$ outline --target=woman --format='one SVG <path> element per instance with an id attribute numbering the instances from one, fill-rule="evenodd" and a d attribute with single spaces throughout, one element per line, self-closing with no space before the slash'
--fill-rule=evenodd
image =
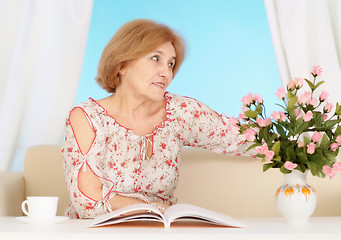
<path id="1" fill-rule="evenodd" d="M 113 94 L 106 98 L 96 101 L 92 99 L 73 108 L 67 121 L 65 139 L 62 150 L 64 161 L 64 168 L 71 199 L 67 212 L 70 217 L 89 218 L 132 204 L 143 203 L 153 204 L 163 211 L 169 206 L 176 203 L 173 193 L 178 181 L 181 152 L 183 146 L 198 147 L 215 151 L 233 154 L 245 153 L 246 146 L 242 137 L 230 133 L 229 119 L 222 115 L 219 115 L 197 100 L 165 92 L 184 60 L 185 46 L 183 39 L 166 26 L 147 20 L 136 20 L 123 25 L 105 47 L 98 68 L 97 81 L 104 89 Z"/>

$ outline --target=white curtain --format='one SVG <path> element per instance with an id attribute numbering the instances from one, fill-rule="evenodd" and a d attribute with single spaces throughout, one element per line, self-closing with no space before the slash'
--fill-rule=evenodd
<path id="1" fill-rule="evenodd" d="M 0 117 L 0 171 L 9 170 L 19 171 L 23 169 L 24 155 L 28 147 L 39 144 L 59 144 L 62 140 L 66 115 L 73 104 L 77 89 L 81 71 L 93 4 L 93 0 L 0 0 Z"/>
<path id="2" fill-rule="evenodd" d="M 341 4 L 341 0 L 265 0 L 265 4 L 276 57 L 281 78 L 283 85 L 295 77 L 308 77 L 311 70 L 314 65 L 320 65 L 323 69 L 322 80 L 327 82 L 321 86 L 320 92 L 322 88 L 330 93 L 329 99 L 331 103 L 341 102 Z"/>

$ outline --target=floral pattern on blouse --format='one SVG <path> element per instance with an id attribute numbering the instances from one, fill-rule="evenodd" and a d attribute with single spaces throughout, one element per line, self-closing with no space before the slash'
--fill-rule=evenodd
<path id="1" fill-rule="evenodd" d="M 86 102 L 78 105 L 74 108 L 80 108 L 84 111 L 95 134 L 91 147 L 87 153 L 82 153 L 76 139 L 69 119 L 67 119 L 65 131 L 65 139 L 62 145 L 63 165 L 71 201 L 66 211 L 71 218 L 92 218 L 112 210 L 108 200 L 118 194 L 125 196 L 138 198 L 148 203 L 157 201 L 172 205 L 178 201 L 173 193 L 177 185 L 181 160 L 181 150 L 183 146 L 197 147 L 221 153 L 240 155 L 246 155 L 247 144 L 243 136 L 236 136 L 230 132 L 228 118 L 224 115 L 219 115 L 197 100 L 166 92 L 165 96 L 166 102 L 166 118 L 161 126 L 157 126 L 153 132 L 146 136 L 139 136 L 120 124 L 112 117 L 106 114 L 106 110 L 91 98 Z M 86 163 L 103 185 L 103 200 L 97 201 L 82 193 L 78 187 L 78 177 L 79 171 L 85 171 Z M 146 153 L 148 144 L 152 144 L 152 153 L 149 158 Z"/>

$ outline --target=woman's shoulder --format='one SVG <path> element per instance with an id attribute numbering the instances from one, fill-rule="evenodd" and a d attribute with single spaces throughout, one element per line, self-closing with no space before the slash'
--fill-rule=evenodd
<path id="1" fill-rule="evenodd" d="M 173 107 L 177 109 L 194 108 L 201 108 L 207 105 L 204 104 L 195 98 L 184 96 L 172 93 L 167 93 L 167 96 L 169 96 L 173 105 Z"/>
<path id="2" fill-rule="evenodd" d="M 101 113 L 105 112 L 105 110 L 97 101 L 90 97 L 89 96 L 88 100 L 77 104 L 71 109 L 70 113 L 79 111 L 80 110 L 81 110 L 88 115 L 92 115 L 95 113 Z"/>

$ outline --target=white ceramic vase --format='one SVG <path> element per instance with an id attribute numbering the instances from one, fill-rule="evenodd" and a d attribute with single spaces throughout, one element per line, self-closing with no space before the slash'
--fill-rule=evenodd
<path id="1" fill-rule="evenodd" d="M 288 223 L 299 224 L 306 223 L 314 211 L 316 206 L 316 194 L 315 190 L 306 183 L 307 172 L 303 173 L 297 170 L 293 170 L 291 174 L 284 174 L 284 183 L 281 187 L 277 189 L 276 194 L 276 202 L 278 210 Z"/>

